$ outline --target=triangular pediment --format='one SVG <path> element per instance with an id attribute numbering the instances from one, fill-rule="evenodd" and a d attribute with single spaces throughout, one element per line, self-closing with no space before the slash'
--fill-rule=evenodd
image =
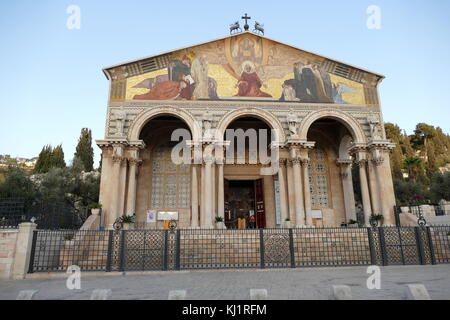
<path id="1" fill-rule="evenodd" d="M 384 76 L 359 68 L 249 32 L 243 32 L 238 34 L 175 50 L 111 66 L 104 69 L 105 74 L 112 80 L 111 101 L 146 100 L 232 100 L 285 101 L 303 103 L 317 103 L 346 104 L 378 106 L 376 86 Z"/>

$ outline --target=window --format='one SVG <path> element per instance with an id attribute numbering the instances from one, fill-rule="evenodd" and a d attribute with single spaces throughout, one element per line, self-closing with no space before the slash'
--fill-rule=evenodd
<path id="1" fill-rule="evenodd" d="M 309 168 L 309 177 L 311 197 L 311 207 L 328 207 L 328 188 L 327 173 L 326 156 L 323 150 L 319 148 L 315 148 L 309 152 L 310 159 Z"/>
<path id="2" fill-rule="evenodd" d="M 183 164 L 179 165 L 174 164 L 171 159 L 171 152 L 172 148 L 175 144 L 171 142 L 157 146 L 152 153 L 152 187 L 151 198 L 152 208 L 158 209 L 185 208 L 190 208 L 190 165 Z"/>

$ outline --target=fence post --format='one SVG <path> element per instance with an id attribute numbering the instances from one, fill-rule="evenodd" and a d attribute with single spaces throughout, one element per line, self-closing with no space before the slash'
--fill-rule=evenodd
<path id="1" fill-rule="evenodd" d="M 24 279 L 27 272 L 29 270 L 30 262 L 33 237 L 36 224 L 30 222 L 27 222 L 19 224 L 19 231 L 17 235 L 15 252 L 14 253 L 14 262 L 13 266 L 12 275 L 13 279 Z"/>
<path id="2" fill-rule="evenodd" d="M 28 273 L 34 273 L 34 263 L 35 253 L 37 238 L 37 231 L 35 230 L 34 229 L 33 234 L 32 243 L 30 257 Z"/>
<path id="3" fill-rule="evenodd" d="M 175 242 L 176 240 L 175 247 L 175 255 L 176 253 L 175 260 L 175 268 L 176 270 L 180 270 L 180 232 L 178 229 L 176 232 Z"/>
<path id="4" fill-rule="evenodd" d="M 126 244 L 125 237 L 126 236 L 125 232 L 126 232 L 125 230 L 121 230 L 120 244 L 119 255 L 119 271 L 125 271 L 125 249 L 126 251 L 125 244 Z"/>
<path id="5" fill-rule="evenodd" d="M 164 246 L 163 263 L 163 270 L 167 270 L 168 268 L 168 230 L 164 230 Z"/>
<path id="6" fill-rule="evenodd" d="M 383 227 L 378 227 L 379 234 L 380 248 L 382 260 L 382 264 L 383 266 L 387 266 L 388 264 L 388 257 L 387 257 L 385 241 L 384 231 Z"/>
<path id="7" fill-rule="evenodd" d="M 429 246 L 430 252 L 430 256 L 432 265 L 436 265 L 437 264 L 436 262 L 434 250 L 434 247 L 432 239 L 431 231 L 429 225 L 428 227 L 427 225 L 426 230 Z"/>
<path id="8" fill-rule="evenodd" d="M 289 246 L 290 254 L 291 264 L 291 268 L 295 268 L 296 267 L 295 262 L 295 253 L 294 249 L 293 234 L 292 228 L 289 228 Z"/>
<path id="9" fill-rule="evenodd" d="M 109 230 L 108 233 L 108 240 L 107 257 L 106 272 L 111 272 L 112 258 L 113 242 L 114 232 L 113 230 Z"/>
<path id="10" fill-rule="evenodd" d="M 369 226 L 367 229 L 368 235 L 368 239 L 370 252 L 371 262 L 372 265 L 376 265 L 377 263 L 376 258 L 375 249 L 373 241 L 373 233 L 371 228 Z"/>
<path id="11" fill-rule="evenodd" d="M 265 257 L 264 244 L 264 238 L 263 229 L 259 229 L 260 241 L 260 266 L 261 268 L 265 268 L 265 262 L 264 255 Z"/>
<path id="12" fill-rule="evenodd" d="M 419 261 L 421 265 L 422 265 L 426 264 L 424 256 L 424 252 L 423 243 L 421 239 L 420 231 L 420 227 L 415 227 L 415 233 L 416 241 L 418 252 Z"/>

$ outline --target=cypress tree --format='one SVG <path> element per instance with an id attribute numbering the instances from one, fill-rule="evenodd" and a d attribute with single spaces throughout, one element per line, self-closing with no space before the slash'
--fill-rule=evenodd
<path id="1" fill-rule="evenodd" d="M 93 171 L 93 160 L 94 152 L 92 146 L 92 137 L 91 130 L 87 128 L 82 128 L 80 136 L 74 157 L 79 159 L 82 161 L 85 171 L 88 172 Z"/>
<path id="2" fill-rule="evenodd" d="M 47 145 L 42 148 L 42 149 L 40 153 L 34 169 L 34 173 L 45 173 L 49 171 L 49 170 L 52 166 L 52 153 L 53 153 L 51 145 Z"/>
<path id="3" fill-rule="evenodd" d="M 66 165 L 64 158 L 64 153 L 62 147 L 62 145 L 59 145 L 53 149 L 52 156 L 52 167 L 64 168 Z"/>

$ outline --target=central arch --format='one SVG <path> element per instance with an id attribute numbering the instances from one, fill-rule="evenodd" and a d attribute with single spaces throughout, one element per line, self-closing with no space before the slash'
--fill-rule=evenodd
<path id="1" fill-rule="evenodd" d="M 219 140 L 223 140 L 226 128 L 235 120 L 239 118 L 247 116 L 256 118 L 261 120 L 268 124 L 275 132 L 275 141 L 279 143 L 285 143 L 286 138 L 281 122 L 272 114 L 266 111 L 260 109 L 254 108 L 244 108 L 231 111 L 224 115 L 218 124 L 217 129 L 217 133 L 216 138 Z"/>

